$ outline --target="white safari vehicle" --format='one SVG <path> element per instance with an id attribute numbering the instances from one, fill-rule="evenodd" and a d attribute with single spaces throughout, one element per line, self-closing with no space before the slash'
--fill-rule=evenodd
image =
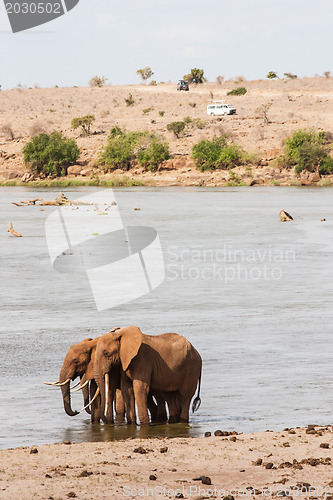
<path id="1" fill-rule="evenodd" d="M 208 105 L 207 108 L 207 114 L 211 116 L 220 116 L 227 115 L 236 114 L 236 108 L 228 104 L 224 101 L 213 101 L 213 103 Z"/>

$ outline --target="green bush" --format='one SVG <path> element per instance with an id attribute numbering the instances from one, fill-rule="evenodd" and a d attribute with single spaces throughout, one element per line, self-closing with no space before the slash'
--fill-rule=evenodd
<path id="1" fill-rule="evenodd" d="M 179 138 L 180 134 L 184 131 L 186 124 L 184 121 L 177 121 L 175 122 L 171 122 L 171 123 L 167 125 L 167 129 L 169 132 L 173 132 L 176 138 Z"/>
<path id="2" fill-rule="evenodd" d="M 333 159 L 329 156 L 330 146 L 330 134 L 323 132 L 316 132 L 312 130 L 298 129 L 285 143 L 285 154 L 283 158 L 285 166 L 294 167 L 296 173 L 300 173 L 304 170 L 311 172 L 318 172 L 324 175 L 333 172 Z"/>
<path id="3" fill-rule="evenodd" d="M 215 137 L 211 140 L 206 139 L 201 141 L 193 146 L 192 151 L 192 157 L 194 160 L 196 167 L 202 171 L 207 170 L 213 170 L 217 168 L 218 161 L 222 150 L 224 148 L 227 146 L 227 136 L 223 135 L 219 137 Z"/>
<path id="4" fill-rule="evenodd" d="M 243 150 L 236 144 L 232 143 L 224 148 L 223 147 L 218 160 L 218 164 L 219 168 L 229 169 L 239 164 L 243 157 Z"/>
<path id="5" fill-rule="evenodd" d="M 156 170 L 163 161 L 167 160 L 172 156 L 170 156 L 168 143 L 165 142 L 157 138 L 153 138 L 147 148 L 139 151 L 138 154 L 138 159 L 141 166 L 148 170 Z"/>
<path id="6" fill-rule="evenodd" d="M 80 127 L 81 127 L 82 133 L 84 135 L 89 135 L 90 133 L 90 129 L 91 125 L 95 119 L 95 115 L 85 115 L 85 116 L 72 119 L 71 124 L 71 128 L 76 129 Z"/>
<path id="7" fill-rule="evenodd" d="M 184 75 L 183 79 L 189 83 L 201 84 L 205 82 L 206 80 L 206 78 L 204 76 L 204 71 L 203 69 L 193 68 L 189 74 L 185 75 Z"/>
<path id="8" fill-rule="evenodd" d="M 118 126 L 114 126 L 110 131 L 110 133 L 109 137 L 114 137 L 119 136 L 124 134 L 123 130 Z"/>
<path id="9" fill-rule="evenodd" d="M 138 160 L 143 167 L 149 169 L 155 169 L 164 160 L 170 158 L 168 144 L 162 141 L 156 134 L 148 132 L 124 132 L 118 127 L 114 127 L 111 131 L 106 144 L 101 150 L 98 161 L 99 165 L 103 166 L 106 172 L 119 168 L 127 170 L 131 167 L 133 161 Z"/>
<path id="10" fill-rule="evenodd" d="M 274 71 L 269 71 L 266 77 L 269 79 L 273 79 L 278 78 L 277 73 Z"/>
<path id="11" fill-rule="evenodd" d="M 139 132 L 133 132 L 125 133 L 117 128 L 115 126 L 111 131 L 107 141 L 107 143 L 100 153 L 98 163 L 104 167 L 105 172 L 119 168 L 125 169 L 129 169 L 131 165 L 131 161 L 135 158 L 134 151 L 139 142 L 142 137 L 143 133 Z"/>
<path id="12" fill-rule="evenodd" d="M 103 87 L 106 83 L 108 79 L 103 76 L 102 77 L 98 76 L 93 76 L 89 81 L 89 86 L 94 87 Z"/>
<path id="13" fill-rule="evenodd" d="M 219 137 L 215 137 L 211 140 L 202 140 L 192 147 L 192 157 L 194 160 L 195 166 L 202 171 L 220 169 L 230 169 L 242 163 L 246 163 L 249 159 L 249 157 L 241 147 L 234 143 L 228 144 L 228 140 L 226 134 Z"/>
<path id="14" fill-rule="evenodd" d="M 128 97 L 124 99 L 126 104 L 126 106 L 129 106 L 127 107 L 134 105 L 135 102 L 131 93 L 130 93 Z"/>
<path id="15" fill-rule="evenodd" d="M 22 151 L 24 156 L 24 162 L 32 171 L 38 175 L 53 176 L 59 176 L 66 175 L 68 166 L 76 162 L 80 154 L 80 151 L 74 139 L 63 137 L 61 133 L 56 131 L 49 134 L 42 133 L 32 138 L 32 140 L 25 145 Z"/>
<path id="16" fill-rule="evenodd" d="M 333 173 L 333 159 L 329 156 L 325 158 L 324 158 L 321 163 L 319 167 L 319 174 L 322 175 L 329 175 Z"/>
<path id="17" fill-rule="evenodd" d="M 144 115 L 150 113 L 148 112 L 154 111 L 154 108 L 152 107 L 148 107 L 150 108 L 146 108 L 142 110 L 142 114 Z"/>
<path id="18" fill-rule="evenodd" d="M 245 95 L 247 92 L 246 88 L 242 87 L 237 87 L 237 88 L 232 90 L 227 93 L 227 95 L 233 95 L 237 96 L 241 95 Z"/>
<path id="19" fill-rule="evenodd" d="M 296 74 L 288 73 L 284 73 L 284 76 L 289 79 L 297 79 L 297 75 Z"/>
<path id="20" fill-rule="evenodd" d="M 206 122 L 202 120 L 200 119 L 202 118 L 193 118 L 193 119 L 189 116 L 187 116 L 183 118 L 183 121 L 188 127 L 201 129 L 205 128 L 206 124 Z"/>

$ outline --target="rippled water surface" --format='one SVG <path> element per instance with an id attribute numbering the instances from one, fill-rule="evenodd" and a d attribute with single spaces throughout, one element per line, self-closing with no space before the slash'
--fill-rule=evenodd
<path id="1" fill-rule="evenodd" d="M 124 224 L 130 226 L 149 226 L 157 231 L 162 245 L 166 270 L 165 281 L 149 294 L 129 303 L 98 313 L 85 276 L 60 274 L 51 267 L 45 236 L 45 220 L 55 207 L 16 206 L 11 203 L 38 197 L 49 199 L 57 198 L 59 190 L 34 190 L 23 188 L 0 188 L 1 222 L 1 397 L 0 447 L 5 448 L 70 440 L 74 442 L 120 439 L 132 435 L 200 435 L 207 430 L 255 431 L 315 423 L 332 424 L 333 405 L 332 374 L 333 208 L 331 188 L 255 188 L 142 188 L 114 190 Z M 145 334 L 155 334 L 172 331 L 185 335 L 201 353 L 203 359 L 202 404 L 198 412 L 191 416 L 190 425 L 152 426 L 148 429 L 139 427 L 91 425 L 85 412 L 71 419 L 63 411 L 60 390 L 43 385 L 42 380 L 57 381 L 62 362 L 69 346 L 87 337 L 98 336 L 116 325 L 124 325 L 137 324 Z M 96 192 L 96 188 L 78 188 L 63 190 L 70 199 Z M 9 220 L 24 237 L 19 239 L 5 233 Z M 294 216 L 294 222 L 281 223 L 278 216 L 282 208 Z M 82 408 L 82 396 L 74 394 L 73 408 Z"/>

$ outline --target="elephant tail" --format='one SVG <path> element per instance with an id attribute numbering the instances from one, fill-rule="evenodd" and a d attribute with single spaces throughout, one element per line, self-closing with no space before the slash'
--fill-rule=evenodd
<path id="1" fill-rule="evenodd" d="M 200 392 L 201 382 L 201 373 L 200 373 L 198 386 L 198 390 L 197 395 L 194 400 L 192 404 L 192 411 L 193 413 L 197 411 L 199 408 L 201 404 Z"/>

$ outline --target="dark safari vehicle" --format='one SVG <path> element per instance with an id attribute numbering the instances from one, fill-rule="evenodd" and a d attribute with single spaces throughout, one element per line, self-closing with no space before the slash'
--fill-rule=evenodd
<path id="1" fill-rule="evenodd" d="M 179 80 L 179 81 L 177 85 L 177 91 L 183 90 L 185 91 L 189 91 L 189 85 L 187 81 L 183 80 Z"/>

